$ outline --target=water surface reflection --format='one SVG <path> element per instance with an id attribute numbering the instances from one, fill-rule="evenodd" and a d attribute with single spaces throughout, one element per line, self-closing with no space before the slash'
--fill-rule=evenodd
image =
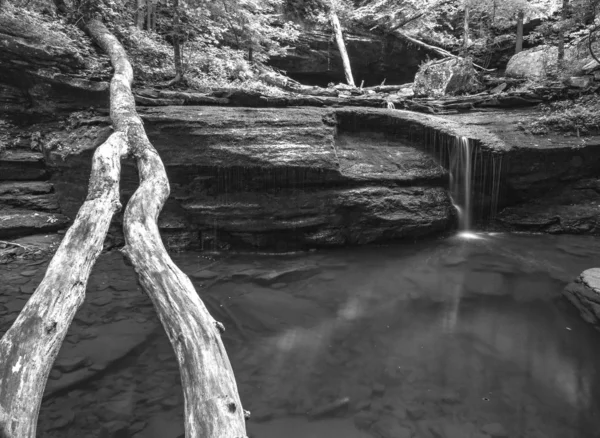
<path id="1" fill-rule="evenodd" d="M 478 239 L 455 238 L 412 245 L 378 247 L 274 257 L 250 255 L 221 256 L 209 261 L 195 253 L 176 254 L 176 262 L 190 275 L 210 311 L 229 328 L 224 337 L 233 364 L 245 408 L 253 412 L 248 428 L 252 437 L 315 437 L 454 438 L 477 437 L 570 438 L 595 437 L 600 425 L 597 365 L 600 361 L 600 337 L 559 295 L 568 281 L 600 259 L 596 238 L 479 234 Z M 131 437 L 176 437 L 181 433 L 182 403 L 176 364 L 165 335 L 157 329 L 142 346 L 101 376 L 44 402 L 40 422 L 42 436 L 97 436 L 98 424 L 107 430 L 115 430 L 114 421 L 120 421 Z M 102 257 L 90 283 L 90 303 L 101 293 L 122 300 L 130 292 L 124 285 L 120 291 L 114 284 L 132 273 L 115 254 Z M 152 308 L 143 295 L 135 305 L 118 308 L 119 316 L 155 322 Z M 61 405 L 70 401 L 74 414 L 67 428 L 53 428 Z M 82 329 L 75 323 L 71 335 Z"/>

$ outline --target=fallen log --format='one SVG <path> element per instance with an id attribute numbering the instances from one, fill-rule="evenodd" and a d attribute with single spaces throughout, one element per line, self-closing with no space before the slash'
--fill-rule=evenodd
<path id="1" fill-rule="evenodd" d="M 131 88 L 133 81 L 133 73 L 124 48 L 100 21 L 92 20 L 88 25 L 89 32 L 95 41 L 108 53 L 115 68 L 115 77 L 119 78 L 114 96 L 122 104 L 112 116 L 116 127 L 126 132 L 131 155 L 135 158 L 141 183 L 127 205 L 124 216 L 124 234 L 126 244 L 122 251 L 132 264 L 142 287 L 152 301 L 175 352 L 179 365 L 184 393 L 186 438 L 241 438 L 246 436 L 244 412 L 241 403 L 232 369 L 220 336 L 223 326 L 215 321 L 206 309 L 189 278 L 171 260 L 162 242 L 157 223 L 157 219 L 170 193 L 169 182 L 162 160 L 148 139 L 141 119 L 136 111 L 134 98 Z"/>
<path id="2" fill-rule="evenodd" d="M 178 358 L 184 391 L 186 437 L 191 438 L 245 438 L 245 413 L 242 408 L 232 370 L 220 337 L 223 326 L 210 316 L 188 278 L 173 264 L 162 243 L 156 221 L 169 192 L 169 184 L 162 161 L 148 139 L 136 110 L 134 97 L 131 90 L 133 71 L 122 46 L 99 20 L 91 20 L 85 29 L 109 55 L 115 71 L 110 86 L 110 114 L 115 132 L 95 151 L 87 197 L 49 265 L 44 278 L 25 306 L 13 325 L 0 340 L 0 438 L 35 438 L 40 405 L 49 373 L 73 318 L 84 299 L 87 282 L 93 265 L 101 251 L 113 215 L 120 207 L 119 198 L 120 160 L 128 154 L 135 158 L 140 177 L 140 186 L 131 199 L 125 214 L 125 254 L 132 262 L 142 286 L 153 302 Z"/>
<path id="3" fill-rule="evenodd" d="M 377 93 L 390 93 L 408 89 L 412 89 L 413 83 L 407 83 L 400 85 L 383 85 L 368 87 L 363 88 L 364 91 L 373 91 Z"/>
<path id="4" fill-rule="evenodd" d="M 95 151 L 87 197 L 49 265 L 42 281 L 30 298 L 12 326 L 0 340 L 0 438 L 35 438 L 39 409 L 49 373 L 69 327 L 78 309 L 84 301 L 86 286 L 92 268 L 101 251 L 113 215 L 120 207 L 119 198 L 120 160 L 127 150 L 126 137 L 122 132 L 117 131 Z"/>

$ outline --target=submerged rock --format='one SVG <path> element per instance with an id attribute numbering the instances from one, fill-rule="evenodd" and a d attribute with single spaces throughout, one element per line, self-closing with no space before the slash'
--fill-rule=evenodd
<path id="1" fill-rule="evenodd" d="M 580 312 L 584 320 L 595 325 L 600 325 L 600 268 L 593 268 L 585 271 L 576 279 L 563 290 L 563 294 Z"/>

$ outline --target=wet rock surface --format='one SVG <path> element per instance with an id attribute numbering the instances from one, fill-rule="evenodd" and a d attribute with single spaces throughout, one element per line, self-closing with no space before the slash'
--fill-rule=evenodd
<path id="1" fill-rule="evenodd" d="M 47 181 L 50 177 L 50 173 L 47 169 L 43 154 L 19 147 L 0 152 L 0 239 L 7 238 L 12 238 L 41 233 L 55 232 L 66 227 L 70 221 L 68 217 L 61 214 L 57 196 L 54 192 L 54 186 Z"/>
<path id="2" fill-rule="evenodd" d="M 424 149 L 409 141 L 408 131 L 397 137 L 373 128 L 366 133 L 341 126 L 336 111 L 310 108 L 270 109 L 200 107 L 160 107 L 140 110 L 149 137 L 163 158 L 171 184 L 171 198 L 164 209 L 159 222 L 172 246 L 211 249 L 246 246 L 282 250 L 311 247 L 356 244 L 437 234 L 451 227 L 454 221 L 454 213 L 444 188 L 447 183 L 447 173 Z M 50 164 L 54 172 L 53 180 L 62 211 L 72 218 L 84 199 L 91 156 L 94 148 L 91 138 L 78 149 L 74 147 L 76 134 L 54 139 L 62 146 L 49 152 Z M 137 185 L 137 176 L 130 164 L 124 164 L 122 179 L 122 201 L 124 205 Z M 384 112 L 372 111 L 373 120 L 387 120 Z M 414 121 L 407 119 L 406 128 Z"/>
<path id="3" fill-rule="evenodd" d="M 519 128 L 519 124 L 526 125 L 531 118 L 538 115 L 538 110 L 520 110 L 511 112 L 495 111 L 443 116 L 448 119 L 463 123 L 468 127 L 484 127 L 510 147 L 503 156 L 502 193 L 497 225 L 502 229 L 568 234 L 588 234 L 595 235 L 599 233 L 599 204 L 598 200 L 600 163 L 600 136 L 581 138 L 573 136 L 551 135 L 532 135 Z"/>
<path id="4" fill-rule="evenodd" d="M 599 138 L 529 136 L 516 124 L 525 123 L 536 111 L 486 111 L 437 117 L 403 111 L 346 108 L 334 109 L 304 108 L 270 109 L 202 107 L 140 108 L 148 134 L 163 157 L 171 183 L 172 194 L 158 221 L 166 244 L 172 249 L 217 249 L 251 247 L 291 250 L 300 248 L 368 243 L 438 234 L 454 225 L 456 216 L 444 191 L 448 186 L 448 171 L 436 163 L 458 135 L 473 138 L 478 150 L 496 151 L 487 158 L 476 158 L 473 190 L 480 221 L 486 221 L 500 210 L 496 224 L 499 228 L 558 233 L 598 233 L 595 197 L 600 160 Z M 11 213 L 11 221 L 5 220 L 5 236 L 53 231 L 67 225 L 85 198 L 93 151 L 110 133 L 106 113 L 83 114 L 66 130 L 50 123 L 34 125 L 0 159 L 3 170 L 0 183 L 0 208 Z M 123 163 L 121 203 L 125 205 L 138 183 L 136 170 L 130 162 Z M 120 215 L 116 216 L 105 247 L 123 245 Z M 32 144 L 44 150 L 44 155 L 32 149 Z M 17 227 L 23 217 L 26 227 Z"/>

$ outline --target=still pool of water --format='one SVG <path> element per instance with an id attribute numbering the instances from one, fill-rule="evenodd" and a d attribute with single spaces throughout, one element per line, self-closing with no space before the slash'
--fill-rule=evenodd
<path id="1" fill-rule="evenodd" d="M 176 254 L 173 259 L 190 276 L 212 314 L 227 326 L 224 338 L 245 407 L 253 413 L 247 427 L 252 438 L 369 438 L 484 438 L 488 437 L 559 438 L 595 438 L 600 430 L 600 336 L 559 293 L 571 279 L 600 261 L 600 241 L 591 237 L 494 234 L 480 234 L 470 239 L 456 238 L 406 245 L 360 248 L 284 256 Z M 117 252 L 102 255 L 89 282 L 88 296 L 69 333 L 54 370 L 40 414 L 39 437 L 102 437 L 175 438 L 183 435 L 183 406 L 177 363 L 147 297 L 140 293 L 132 272 Z M 0 295 L 3 331 L 18 312 L 17 298 L 26 298 L 43 274 L 44 265 L 31 266 L 18 261 L 1 274 L 4 284 L 20 284 L 8 300 Z"/>

